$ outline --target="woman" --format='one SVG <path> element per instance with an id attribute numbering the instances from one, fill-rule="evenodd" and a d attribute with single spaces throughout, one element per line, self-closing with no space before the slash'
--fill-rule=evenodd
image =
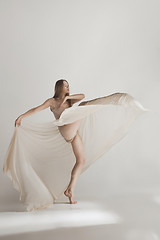
<path id="1" fill-rule="evenodd" d="M 77 102 L 85 98 L 84 93 L 71 95 L 69 93 L 69 85 L 66 79 L 61 79 L 56 82 L 54 96 L 48 99 L 42 104 L 31 109 L 18 117 L 15 122 L 15 130 L 6 154 L 3 168 L 3 172 L 7 174 L 12 181 L 14 187 L 20 194 L 20 201 L 24 203 L 27 207 L 27 211 L 31 211 L 46 208 L 53 204 L 53 200 L 59 199 L 63 193 L 68 197 L 71 204 L 77 203 L 73 198 L 73 192 L 78 176 L 82 173 L 92 164 L 127 134 L 129 128 L 138 116 L 147 111 L 140 103 L 127 93 L 114 93 L 110 95 L 93 99 L 88 101 L 83 101 L 77 106 L 72 106 Z M 52 122 L 36 123 L 29 121 L 23 120 L 21 125 L 21 120 L 32 114 L 45 109 L 49 107 L 56 119 Z"/>
<path id="2" fill-rule="evenodd" d="M 85 98 L 85 94 L 79 94 L 69 95 L 69 85 L 67 81 L 62 79 L 56 82 L 55 87 L 55 93 L 53 97 L 48 99 L 41 105 L 31 109 L 25 113 L 21 115 L 16 119 L 15 124 L 20 125 L 23 118 L 28 116 L 32 114 L 50 107 L 51 111 L 53 112 L 56 119 L 59 119 L 60 116 L 65 109 L 71 107 L 75 103 Z M 73 191 L 74 187 L 83 165 L 84 165 L 85 159 L 83 145 L 80 135 L 78 134 L 78 130 L 80 123 L 81 119 L 73 123 L 62 126 L 58 126 L 60 132 L 64 138 L 67 142 L 71 143 L 76 159 L 76 162 L 72 170 L 71 175 L 71 179 L 69 184 L 67 188 L 64 193 L 69 199 L 71 204 L 76 203 L 78 202 L 73 200 Z"/>

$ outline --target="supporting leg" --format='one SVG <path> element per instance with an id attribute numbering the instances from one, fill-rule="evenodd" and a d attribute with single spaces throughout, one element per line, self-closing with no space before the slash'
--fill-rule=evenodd
<path id="1" fill-rule="evenodd" d="M 77 133 L 73 140 L 71 142 L 73 151 L 76 157 L 76 162 L 72 170 L 71 174 L 71 178 L 68 186 L 64 193 L 68 198 L 69 196 L 70 203 L 77 203 L 77 201 L 74 201 L 73 198 L 73 191 L 77 180 L 80 174 L 84 164 L 85 163 L 84 150 L 83 144 L 80 136 L 77 130 Z"/>

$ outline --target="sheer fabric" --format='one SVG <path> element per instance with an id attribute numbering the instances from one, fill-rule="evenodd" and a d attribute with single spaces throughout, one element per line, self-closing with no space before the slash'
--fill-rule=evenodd
<path id="1" fill-rule="evenodd" d="M 138 116 L 150 110 L 144 108 L 140 103 L 127 93 L 115 93 L 110 95 L 82 102 L 77 106 L 73 106 L 64 110 L 59 119 L 50 122 L 36 123 L 29 120 L 23 119 L 20 126 L 16 126 L 7 151 L 6 154 L 3 169 L 4 172 L 11 180 L 15 189 L 19 192 L 20 201 L 25 205 L 27 211 L 31 211 L 46 208 L 54 203 L 54 200 L 59 199 L 67 187 L 69 183 L 72 169 L 76 161 L 76 159 L 72 149 L 71 143 L 66 142 L 62 135 L 59 133 L 58 127 L 75 121 L 81 119 L 81 123 L 79 127 L 78 131 L 83 143 L 85 152 L 85 157 L 86 161 L 83 167 L 81 174 L 92 164 L 97 160 L 113 146 L 123 138 L 127 133 L 129 128 Z"/>

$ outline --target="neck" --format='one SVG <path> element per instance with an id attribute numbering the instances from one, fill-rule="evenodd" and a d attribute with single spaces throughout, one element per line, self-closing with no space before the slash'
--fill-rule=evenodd
<path id="1" fill-rule="evenodd" d="M 65 95 L 61 95 L 57 98 L 60 99 L 66 98 L 65 97 Z"/>

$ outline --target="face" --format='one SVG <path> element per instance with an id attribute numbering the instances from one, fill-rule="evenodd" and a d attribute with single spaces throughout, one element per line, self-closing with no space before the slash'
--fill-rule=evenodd
<path id="1" fill-rule="evenodd" d="M 68 82 L 64 81 L 63 82 L 63 89 L 65 93 L 69 93 L 69 86 Z"/>

